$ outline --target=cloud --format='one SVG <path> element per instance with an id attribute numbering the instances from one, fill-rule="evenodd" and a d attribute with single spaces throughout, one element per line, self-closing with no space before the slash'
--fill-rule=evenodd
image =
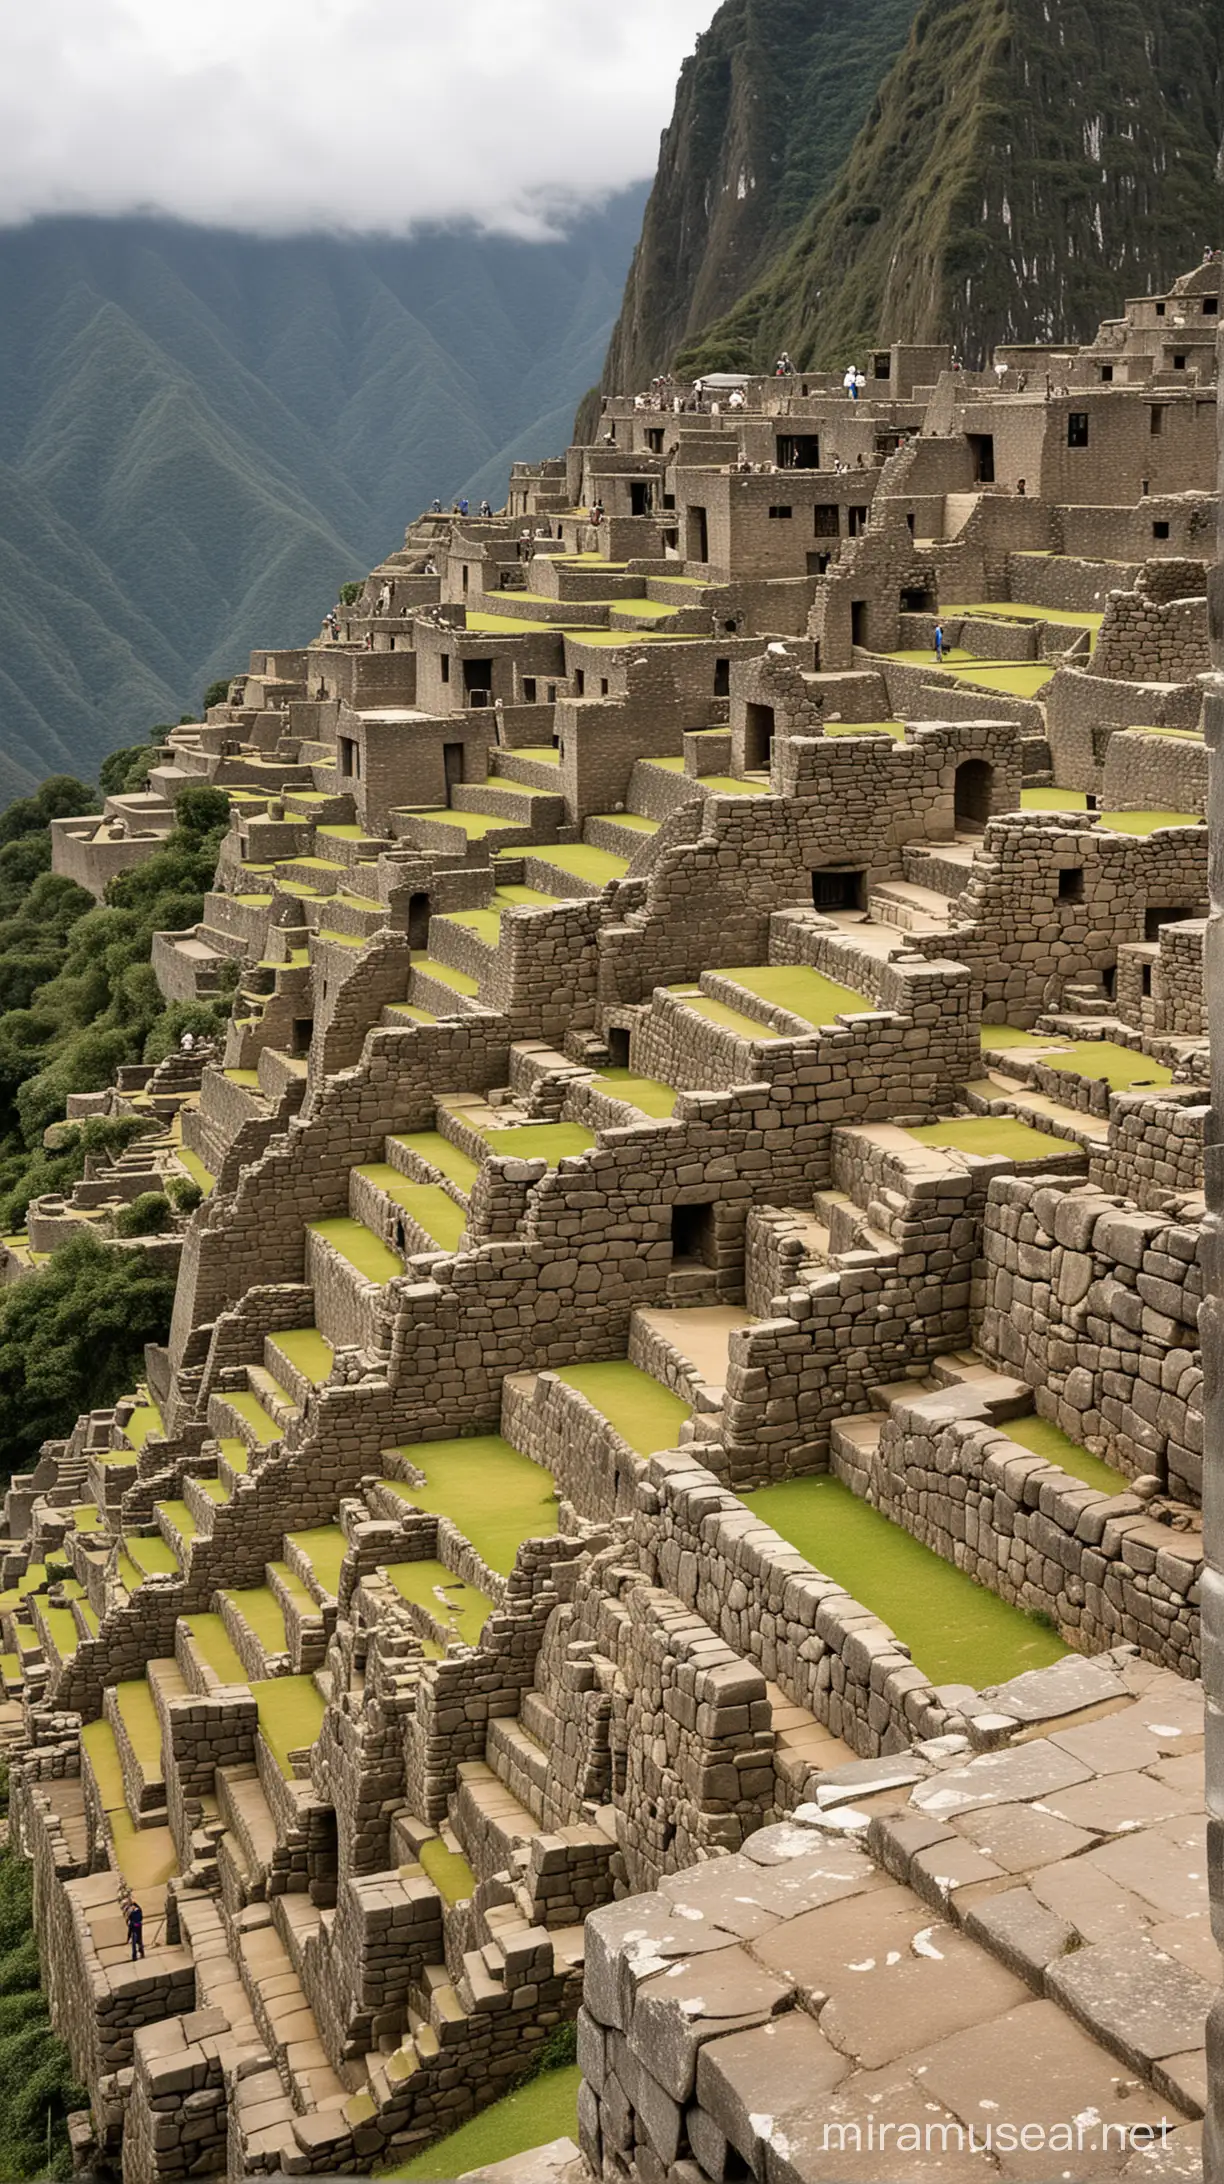
<path id="1" fill-rule="evenodd" d="M 402 232 L 417 222 L 462 219 L 524 235 L 541 234 L 571 205 L 600 197 L 652 171 L 680 63 L 714 13 L 712 0 L 438 0 L 51 0 L 9 12 L 0 85 L 0 225 L 42 214 L 153 212 L 269 234 L 314 229 Z"/>

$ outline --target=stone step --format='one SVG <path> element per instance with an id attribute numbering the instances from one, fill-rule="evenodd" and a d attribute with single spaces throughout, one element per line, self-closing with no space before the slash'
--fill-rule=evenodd
<path id="1" fill-rule="evenodd" d="M 486 814 L 529 829 L 535 841 L 555 840 L 558 829 L 567 823 L 565 800 L 557 785 L 546 788 L 519 781 L 493 778 L 483 784 L 460 785 L 452 790 L 452 809 Z"/>
<path id="2" fill-rule="evenodd" d="M 208 1424 L 217 1440 L 235 1439 L 241 1442 L 254 1455 L 280 1442 L 282 1429 L 278 1420 L 273 1417 L 253 1391 L 249 1388 L 214 1391 L 209 1397 Z"/>
<path id="3" fill-rule="evenodd" d="M 334 1360 L 333 1348 L 314 1326 L 310 1326 L 266 1336 L 264 1343 L 264 1364 L 280 1388 L 286 1391 L 292 1403 L 300 1408 L 313 1390 L 324 1384 L 330 1376 Z"/>
<path id="4" fill-rule="evenodd" d="M 407 1003 L 427 1010 L 436 1021 L 470 1013 L 473 1005 L 478 1004 L 479 982 L 469 974 L 430 956 L 413 957 L 409 977 Z"/>
<path id="5" fill-rule="evenodd" d="M 933 889 L 906 881 L 884 882 L 872 888 L 868 900 L 870 914 L 877 922 L 894 925 L 903 931 L 921 933 L 946 931 L 953 921 L 947 898 Z"/>
<path id="6" fill-rule="evenodd" d="M 539 1831 L 539 1821 L 484 1761 L 461 1762 L 457 1769 L 457 1789 L 451 1801 L 451 1825 L 479 1882 L 508 1867 L 514 1849 L 527 1845 Z"/>
<path id="7" fill-rule="evenodd" d="M 537 1824 L 542 1823 L 544 1797 L 550 1770 L 549 1753 L 534 1737 L 520 1718 L 497 1718 L 489 1722 L 486 1740 L 486 1759 L 498 1778 L 532 1814 Z"/>
<path id="8" fill-rule="evenodd" d="M 300 1407 L 289 1390 L 278 1380 L 268 1366 L 251 1364 L 246 1368 L 249 1387 L 266 1413 L 276 1424 L 282 1434 L 300 1415 Z"/>
<path id="9" fill-rule="evenodd" d="M 538 747 L 533 750 L 513 750 L 498 748 L 490 751 L 491 778 L 515 781 L 553 793 L 559 792 L 560 754 L 556 748 L 546 749 Z"/>
<path id="10" fill-rule="evenodd" d="M 288 1673 L 290 1667 L 289 1644 L 281 1598 L 268 1582 L 261 1586 L 221 1590 L 215 1597 L 215 1605 L 223 1626 L 249 1680 L 255 1682 Z"/>

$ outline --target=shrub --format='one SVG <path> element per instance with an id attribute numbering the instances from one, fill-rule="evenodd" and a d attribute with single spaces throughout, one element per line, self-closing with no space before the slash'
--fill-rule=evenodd
<path id="1" fill-rule="evenodd" d="M 339 599 L 341 604 L 347 606 L 354 604 L 361 596 L 364 589 L 364 580 L 344 582 L 339 588 Z"/>
<path id="2" fill-rule="evenodd" d="M 185 1215 L 192 1213 L 203 1201 L 203 1189 L 193 1178 L 182 1176 L 170 1178 L 167 1183 L 167 1193 L 178 1213 Z"/>
<path id="3" fill-rule="evenodd" d="M 144 1369 L 144 1345 L 167 1340 L 175 1288 L 175 1274 L 148 1254 L 127 1252 L 84 1232 L 69 1239 L 40 1270 L 0 1291 L 0 1416 L 5 1420 L 0 1469 L 17 1472 L 32 1465 L 43 1439 L 65 1437 L 82 1410 L 111 1405 L 136 1383 Z"/>
<path id="4" fill-rule="evenodd" d="M 212 681 L 204 691 L 202 702 L 202 710 L 205 715 L 211 706 L 223 704 L 228 702 L 230 688 L 233 677 L 228 676 Z"/>
<path id="5" fill-rule="evenodd" d="M 115 1214 L 113 1226 L 116 1237 L 133 1238 L 164 1233 L 173 1226 L 173 1208 L 168 1197 L 162 1191 L 145 1191 Z"/>

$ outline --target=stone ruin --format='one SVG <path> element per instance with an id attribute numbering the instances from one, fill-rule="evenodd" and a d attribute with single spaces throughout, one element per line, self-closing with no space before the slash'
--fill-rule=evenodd
<path id="1" fill-rule="evenodd" d="M 225 789 L 232 818 L 200 926 L 157 936 L 153 963 L 168 1000 L 235 993 L 223 1047 L 89 1097 L 117 1115 L 153 1106 L 158 1173 L 189 1175 L 205 1196 L 183 1231 L 174 1324 L 138 1389 L 45 1448 L 4 1505 L 1 1722 L 54 2015 L 90 2101 L 72 2125 L 78 2161 L 128 2181 L 366 2172 L 419 2150 L 513 2084 L 531 2055 L 577 2018 L 579 2134 L 504 2173 L 621 2184 L 786 2184 L 964 2175 L 1195 2177 L 1207 2090 L 1204 2024 L 1219 1972 L 1207 1911 L 1201 1650 L 1205 1241 L 1207 797 L 1219 262 L 1210 262 L 1069 353 L 1011 347 L 974 375 L 937 348 L 880 350 L 855 401 L 835 374 L 729 378 L 605 401 L 596 443 L 514 471 L 502 516 L 426 515 L 309 647 L 257 653 L 223 704 L 169 734 L 139 818 L 55 822 L 55 865 L 93 888 L 157 844 L 186 783 Z M 3 1250 L 18 1280 L 74 1213 L 42 1204 Z M 1058 2151 L 1014 2158 L 981 2139 L 985 2113 Z M 144 1908 L 146 1957 L 131 1963 L 123 1926 L 133 1896 Z"/>

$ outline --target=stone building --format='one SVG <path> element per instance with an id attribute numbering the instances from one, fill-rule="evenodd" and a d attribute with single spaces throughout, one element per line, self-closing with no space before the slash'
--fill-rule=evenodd
<path id="1" fill-rule="evenodd" d="M 560 2025 L 578 2018 L 579 2138 L 517 2172 L 630 2184 L 813 2184 L 826 2178 L 1014 2173 L 967 2133 L 989 2102 L 1068 2176 L 1194 2176 L 1215 1955 L 1206 1913 L 1202 1755 L 1204 1402 L 1199 1313 L 1212 1268 L 1205 1211 L 1208 605 L 1215 564 L 1213 265 L 1138 305 L 1074 356 L 1013 349 L 973 376 L 938 349 L 880 349 L 860 402 L 827 375 L 733 379 L 607 400 L 595 444 L 514 472 L 502 516 L 421 518 L 314 645 L 255 654 L 223 705 L 171 732 L 149 785 L 164 828 L 186 782 L 225 789 L 232 817 L 200 926 L 157 936 L 153 964 L 168 997 L 236 991 L 223 1046 L 172 1084 L 114 1086 L 107 1111 L 160 1102 L 159 1162 L 205 1194 L 183 1231 L 173 1328 L 123 1402 L 83 1418 L 6 1497 L 0 1617 L 14 1823 L 33 1866 L 52 2011 L 90 2095 L 77 2150 L 128 2179 L 360 2172 L 424 2146 L 505 2089 Z M 941 2129 L 890 2168 L 867 2127 L 882 2095 L 897 2127 Z M 130 1963 L 122 1927 L 133 1894 L 145 1909 L 146 1958 Z M 24 1274 L 48 1208 L 8 1248 Z M 66 821 L 57 859 L 92 849 Z"/>

